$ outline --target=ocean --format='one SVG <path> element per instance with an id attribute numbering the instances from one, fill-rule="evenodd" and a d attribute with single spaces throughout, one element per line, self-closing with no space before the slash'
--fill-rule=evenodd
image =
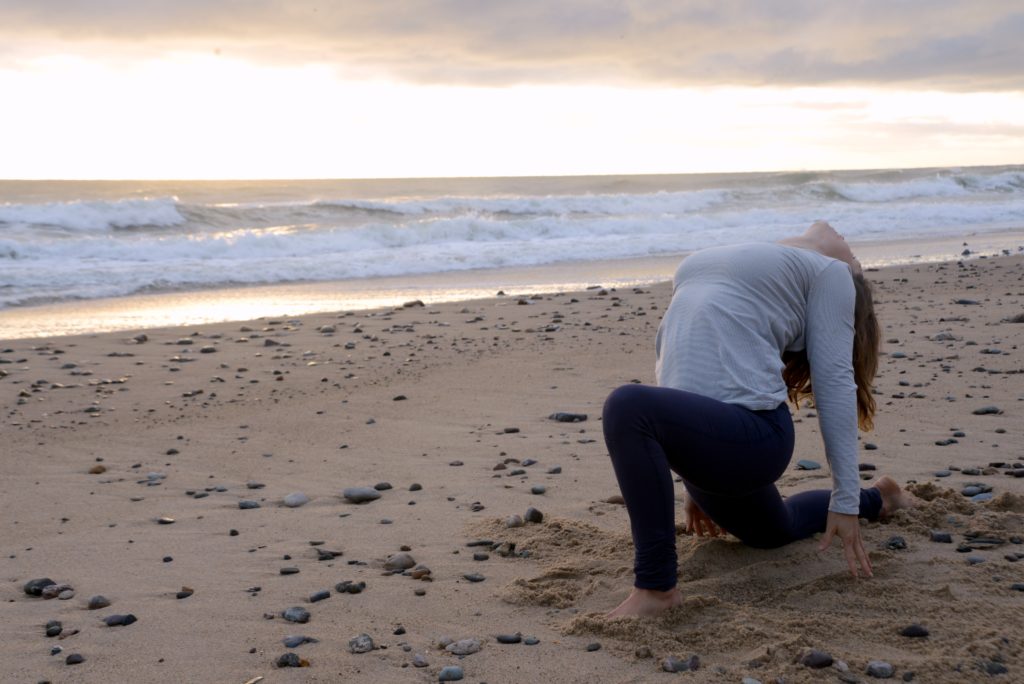
<path id="1" fill-rule="evenodd" d="M 558 280 L 558 269 L 610 261 L 668 257 L 711 246 L 750 240 L 775 240 L 801 231 L 814 220 L 826 218 L 851 242 L 932 241 L 1024 228 L 1024 166 L 900 170 L 530 178 L 288 181 L 0 181 L 0 310 L 127 296 L 204 292 L 257 286 L 312 283 L 361 283 L 361 290 L 372 290 L 374 281 L 415 284 L 417 278 L 468 285 L 459 275 L 548 266 L 544 282 Z M 936 255 L 917 253 L 909 256 L 926 260 Z"/>

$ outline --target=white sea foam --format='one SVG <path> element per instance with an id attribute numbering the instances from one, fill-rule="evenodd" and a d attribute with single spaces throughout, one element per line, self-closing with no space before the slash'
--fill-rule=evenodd
<path id="1" fill-rule="evenodd" d="M 202 201 L 153 192 L 154 198 L 138 199 L 139 189 L 124 192 L 124 199 L 82 198 L 76 200 L 0 204 L 0 307 L 41 301 L 232 284 L 344 279 L 671 254 L 744 240 L 773 240 L 790 235 L 817 219 L 827 218 L 851 240 L 941 236 L 1024 226 L 1024 168 L 1008 167 L 995 170 L 980 169 L 902 172 L 849 172 L 693 178 L 688 177 L 595 179 L 591 184 L 555 179 L 535 182 L 531 192 L 483 191 L 467 181 L 437 182 L 433 193 L 414 194 L 397 181 L 376 197 L 310 192 L 295 184 L 218 194 L 205 188 Z"/>
<path id="2" fill-rule="evenodd" d="M 176 197 L 149 199 L 126 199 L 111 201 L 88 201 L 54 202 L 39 204 L 0 204 L 0 229 L 4 224 L 58 228 L 74 231 L 104 231 L 118 228 L 176 226 L 185 223 L 186 219 L 178 212 Z"/>

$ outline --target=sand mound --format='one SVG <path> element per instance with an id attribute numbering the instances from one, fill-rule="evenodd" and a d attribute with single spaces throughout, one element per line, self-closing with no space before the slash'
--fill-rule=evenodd
<path id="1" fill-rule="evenodd" d="M 563 634 L 599 637 L 607 649 L 627 658 L 699 655 L 705 666 L 738 675 L 755 668 L 768 680 L 776 676 L 792 682 L 814 681 L 821 676 L 797 663 L 806 648 L 824 649 L 862 674 L 869 660 L 881 659 L 893 663 L 899 672 L 915 671 L 918 681 L 961 682 L 982 676 L 986 662 L 1003 662 L 1013 673 L 1023 667 L 1019 616 L 1024 596 L 1009 586 L 1024 577 L 1024 561 L 1016 566 L 1003 557 L 1024 548 L 1007 541 L 1024 531 L 1024 516 L 1018 514 L 1024 499 L 1005 493 L 986 505 L 972 504 L 957 492 L 928 484 L 912 487 L 920 502 L 916 509 L 901 511 L 886 524 L 866 524 L 863 529 L 875 573 L 873 580 L 850 578 L 838 548 L 819 555 L 815 539 L 774 550 L 754 550 L 732 539 L 679 538 L 679 582 L 685 604 L 656 618 L 606 619 L 603 614 L 624 597 L 631 581 L 632 547 L 628 536 L 575 520 L 557 520 L 510 530 L 498 520 L 477 524 L 472 533 L 514 542 L 540 564 L 541 573 L 516 579 L 502 590 L 501 599 L 518 605 L 560 609 L 549 614 Z M 986 538 L 1000 538 L 1006 543 L 958 554 L 957 545 L 931 542 L 928 534 L 935 528 L 949 531 L 957 543 Z M 900 629 L 912 623 L 924 624 L 932 634 L 925 640 L 899 636 Z M 895 534 L 905 538 L 907 549 L 890 549 L 886 544 Z M 985 561 L 971 565 L 966 556 L 981 556 Z"/>

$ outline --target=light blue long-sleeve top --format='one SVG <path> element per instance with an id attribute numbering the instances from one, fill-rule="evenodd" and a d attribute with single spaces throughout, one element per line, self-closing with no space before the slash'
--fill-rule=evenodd
<path id="1" fill-rule="evenodd" d="M 826 456 L 832 472 L 833 486 L 829 511 L 855 515 L 859 509 L 859 479 L 857 463 L 857 409 L 852 357 L 855 290 L 849 265 L 808 249 L 773 243 L 750 243 L 701 250 L 685 258 L 674 276 L 674 296 L 662 320 L 656 339 L 658 385 L 688 391 L 754 410 L 773 409 L 787 400 L 787 389 L 782 377 L 782 353 L 806 349 L 811 370 L 811 379 Z"/>

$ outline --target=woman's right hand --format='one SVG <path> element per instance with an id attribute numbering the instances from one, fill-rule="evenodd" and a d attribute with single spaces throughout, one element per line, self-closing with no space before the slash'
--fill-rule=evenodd
<path id="1" fill-rule="evenodd" d="M 700 536 L 708 535 L 714 537 L 724 534 L 724 530 L 720 528 L 708 517 L 694 500 L 688 494 L 685 498 L 684 510 L 686 527 L 684 528 L 688 534 L 696 534 Z"/>

